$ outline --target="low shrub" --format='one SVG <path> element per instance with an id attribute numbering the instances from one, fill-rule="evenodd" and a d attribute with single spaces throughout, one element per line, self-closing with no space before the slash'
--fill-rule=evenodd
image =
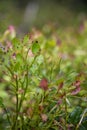
<path id="1" fill-rule="evenodd" d="M 2 125 L 0 125 L 1 129 L 20 130 L 78 130 L 76 129 L 82 130 L 86 130 L 87 115 L 86 114 L 87 110 L 86 105 L 87 100 L 86 98 L 87 90 L 86 92 L 87 86 L 87 80 L 86 82 L 87 74 L 87 59 L 86 55 L 87 51 L 86 36 L 87 32 L 85 27 L 84 33 L 79 32 L 75 32 L 75 30 L 71 31 L 67 29 L 64 33 L 58 30 L 52 31 L 50 28 L 48 32 L 42 29 L 42 32 L 35 30 L 30 34 L 25 35 L 23 39 L 17 38 L 15 35 L 15 31 L 10 32 L 5 34 L 1 37 L 0 58 L 0 76 L 1 86 L 6 90 L 1 91 L 6 93 L 5 97 L 1 95 L 0 102 L 1 109 L 0 111 L 2 117 L 0 121 Z"/>

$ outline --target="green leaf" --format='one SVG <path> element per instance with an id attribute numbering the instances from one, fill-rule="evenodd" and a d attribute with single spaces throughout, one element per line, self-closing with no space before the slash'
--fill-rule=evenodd
<path id="1" fill-rule="evenodd" d="M 48 41 L 49 48 L 50 47 L 54 47 L 56 44 L 55 40 L 52 39 Z"/>
<path id="2" fill-rule="evenodd" d="M 40 47 L 38 43 L 33 43 L 32 48 L 32 52 L 35 54 L 39 52 L 40 51 Z"/>
<path id="3" fill-rule="evenodd" d="M 16 57 L 16 62 L 23 63 L 23 59 L 21 54 L 17 54 Z"/>
<path id="4" fill-rule="evenodd" d="M 14 48 L 18 48 L 20 44 L 20 40 L 18 38 L 14 38 L 12 41 L 12 43 Z"/>
<path id="5" fill-rule="evenodd" d="M 44 58 L 43 55 L 39 55 L 36 59 L 36 60 L 39 65 L 43 63 L 44 62 Z"/>
<path id="6" fill-rule="evenodd" d="M 25 35 L 23 40 L 23 44 L 26 44 L 29 40 L 29 36 L 27 35 Z"/>
<path id="7" fill-rule="evenodd" d="M 11 80 L 11 78 L 9 76 L 5 75 L 4 74 L 3 78 L 5 81 L 10 82 Z"/>
<path id="8" fill-rule="evenodd" d="M 20 62 L 17 62 L 14 67 L 14 71 L 17 72 L 20 70 Z"/>
<path id="9" fill-rule="evenodd" d="M 3 100 L 0 96 L 0 107 L 3 107 Z"/>
<path id="10" fill-rule="evenodd" d="M 38 66 L 35 64 L 34 63 L 30 69 L 31 72 L 34 73 L 38 70 Z"/>
<path id="11" fill-rule="evenodd" d="M 75 125 L 77 125 L 80 120 L 82 112 L 82 108 L 78 106 L 70 113 L 69 118 L 69 122 Z"/>

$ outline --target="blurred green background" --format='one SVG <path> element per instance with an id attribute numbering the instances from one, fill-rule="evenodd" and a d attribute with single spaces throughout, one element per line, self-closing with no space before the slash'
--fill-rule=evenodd
<path id="1" fill-rule="evenodd" d="M 1 39 L 0 44 L 6 45 L 10 39 L 9 35 L 11 35 L 6 31 L 9 26 L 10 26 L 10 28 L 14 26 L 15 26 L 18 36 L 21 34 L 25 34 L 32 31 L 30 30 L 34 27 L 41 29 L 42 31 L 43 29 L 43 33 L 46 34 L 47 39 L 41 34 L 39 39 L 41 43 L 45 43 L 46 41 L 46 47 L 44 50 L 44 55 L 46 50 L 47 51 L 48 51 L 52 58 L 56 59 L 57 55 L 61 57 L 65 61 L 61 64 L 62 72 L 63 70 L 66 75 L 69 71 L 73 71 L 74 68 L 78 73 L 83 72 L 87 73 L 87 55 L 86 57 L 87 49 L 87 1 L 85 0 L 0 0 L 0 37 Z M 2 74 L 2 69 L 0 69 L 0 96 L 4 98 L 6 106 L 11 106 L 8 104 L 14 104 L 12 103 L 14 99 L 13 97 L 11 100 L 11 96 L 8 96 L 9 86 L 9 84 L 7 84 L 3 81 L 1 80 L 3 76 L 5 80 L 8 80 L 8 77 L 7 77 Z M 0 115 L 0 130 L 5 128 L 2 127 L 7 123 L 3 123 L 5 121 L 2 115 Z M 49 33 L 51 33 L 51 29 L 47 26 L 44 25 L 50 25 L 52 24 L 57 25 L 57 29 L 52 30 L 52 34 Z M 83 91 L 83 95 L 85 92 L 85 97 L 87 94 L 85 90 L 87 90 L 87 80 L 83 83 L 84 90 Z M 36 30 L 35 29 L 32 33 L 34 37 L 36 33 L 38 38 L 40 33 Z M 86 105 L 85 101 L 79 104 L 84 106 Z M 66 28 L 67 26 L 71 28 Z M 65 75 L 66 78 L 66 76 L 68 77 L 69 76 Z M 70 78 L 69 80 L 71 80 L 71 76 Z M 68 78 L 64 79 L 68 80 Z M 46 51 L 46 53 L 47 56 L 47 52 Z M 70 67 L 73 66 L 73 68 Z M 14 25 L 12 26 L 9 25 Z M 62 32 L 61 30 L 62 27 Z M 85 76 L 84 77 L 86 80 Z M 1 109 L 0 110 L 2 113 Z"/>
<path id="2" fill-rule="evenodd" d="M 69 26 L 70 25 L 75 26 L 80 22 L 82 22 L 82 20 L 86 19 L 87 9 L 87 1 L 85 0 L 0 0 L 0 32 L 4 32 L 8 27 L 10 25 L 14 25 L 17 29 L 19 33 L 21 32 L 25 32 L 25 33 L 29 32 L 30 29 L 35 26 L 36 27 L 40 28 L 45 24 L 50 23 L 54 23 L 61 27 Z"/>

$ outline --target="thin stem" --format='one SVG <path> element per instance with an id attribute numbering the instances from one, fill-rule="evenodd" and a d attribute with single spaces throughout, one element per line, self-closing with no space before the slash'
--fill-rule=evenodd
<path id="1" fill-rule="evenodd" d="M 26 60 L 27 59 L 30 48 L 29 46 L 26 56 Z"/>
<path id="2" fill-rule="evenodd" d="M 8 122 L 9 122 L 9 123 L 11 127 L 11 122 L 9 117 L 8 112 L 4 104 L 2 104 L 3 107 L 6 113 Z"/>
<path id="3" fill-rule="evenodd" d="M 18 128 L 17 123 L 18 119 L 17 121 L 18 117 L 18 112 L 19 114 L 18 107 L 19 102 L 18 95 L 18 79 L 16 75 L 16 115 L 14 123 L 12 127 L 12 130 L 15 129 L 13 130 L 18 130 L 17 126 Z"/>
<path id="4" fill-rule="evenodd" d="M 16 127 L 17 129 L 17 124 L 18 114 L 19 110 L 18 112 L 18 80 L 16 75 Z"/>
<path id="5" fill-rule="evenodd" d="M 65 99 L 64 97 L 65 107 L 65 130 L 67 130 L 67 107 L 66 96 L 66 92 L 65 95 Z"/>
<path id="6" fill-rule="evenodd" d="M 20 111 L 22 104 L 24 100 L 25 95 L 28 87 L 29 81 L 28 77 L 29 79 L 28 74 L 28 70 L 30 68 L 31 68 L 37 56 L 38 55 L 35 56 L 33 61 L 29 67 L 28 69 L 28 67 L 28 65 L 26 63 L 27 69 L 27 75 L 25 76 L 26 82 L 26 86 L 24 90 L 24 93 L 21 98 L 19 105 L 19 111 Z M 29 49 L 28 50 L 29 52 Z"/>

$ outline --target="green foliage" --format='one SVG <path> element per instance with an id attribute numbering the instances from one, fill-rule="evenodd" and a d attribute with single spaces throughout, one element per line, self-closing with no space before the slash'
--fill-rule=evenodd
<path id="1" fill-rule="evenodd" d="M 87 128 L 87 117 L 85 117 L 82 122 L 82 123 L 79 128 L 79 130 L 86 130 Z"/>
<path id="2" fill-rule="evenodd" d="M 78 33 L 67 31 L 67 33 L 60 32 L 55 29 L 55 33 L 49 31 L 46 38 L 45 33 L 43 29 L 42 33 L 38 34 L 36 30 L 32 36 L 32 38 L 27 35 L 22 39 L 16 38 L 16 37 L 11 40 L 7 36 L 2 40 L 2 44 L 0 48 L 0 76 L 1 86 L 0 90 L 6 93 L 5 98 L 3 95 L 3 101 L 1 97 L 0 99 L 1 115 L 5 114 L 8 122 L 6 128 L 8 127 L 11 130 L 19 130 L 17 129 L 30 130 L 34 129 L 37 130 L 45 130 L 43 129 L 49 130 L 66 129 L 64 130 L 71 129 L 85 129 L 87 123 L 86 119 L 87 113 L 86 115 L 87 89 L 87 56 L 84 54 L 87 54 L 87 45 L 85 41 L 87 32 L 85 29 L 83 33 L 78 32 Z M 79 42 L 80 38 L 83 42 L 83 45 Z M 11 42 L 8 47 L 8 41 Z M 35 37 L 37 33 L 37 38 Z M 86 29 L 86 22 L 85 27 Z"/>
<path id="3" fill-rule="evenodd" d="M 0 107 L 3 107 L 3 100 L 0 96 Z"/>
<path id="4" fill-rule="evenodd" d="M 29 36 L 27 35 L 25 35 L 23 41 L 23 45 L 24 45 L 29 42 Z"/>
<path id="5" fill-rule="evenodd" d="M 32 51 L 35 55 L 36 54 L 40 51 L 40 47 L 38 43 L 35 42 L 34 44 L 33 42 Z"/>
<path id="6" fill-rule="evenodd" d="M 69 118 L 69 122 L 75 125 L 77 125 L 79 122 L 81 118 L 82 111 L 81 107 L 77 107 L 70 113 Z"/>

